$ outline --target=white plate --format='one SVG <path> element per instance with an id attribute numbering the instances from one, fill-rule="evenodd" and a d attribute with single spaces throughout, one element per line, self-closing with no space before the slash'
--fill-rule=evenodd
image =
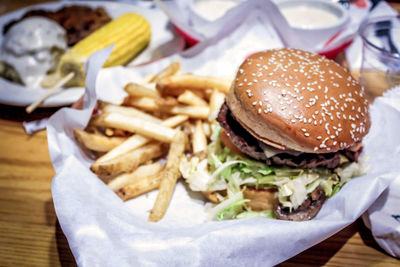
<path id="1" fill-rule="evenodd" d="M 56 10 L 69 5 L 83 5 L 93 7 L 104 7 L 110 16 L 110 17 L 115 18 L 127 12 L 135 12 L 140 14 L 146 18 L 151 24 L 152 35 L 150 44 L 141 54 L 128 64 L 130 66 L 142 64 L 162 58 L 178 52 L 182 51 L 184 47 L 184 41 L 172 28 L 169 23 L 168 17 L 161 11 L 150 4 L 146 4 L 146 6 L 126 4 L 122 3 L 88 1 L 70 2 L 60 2 L 50 3 L 32 6 L 6 14 L 0 17 L 0 29 L 2 30 L 4 25 L 12 20 L 21 18 L 27 11 L 34 9 L 39 9 Z M 30 88 L 16 84 L 0 78 L 0 103 L 18 106 L 24 106 L 28 105 L 45 93 L 47 89 L 37 88 Z M 41 107 L 50 107 L 68 105 L 76 101 L 85 92 L 83 87 L 63 89 L 47 99 L 42 103 Z M 0 32 L 0 42 L 1 44 L 4 36 Z"/>

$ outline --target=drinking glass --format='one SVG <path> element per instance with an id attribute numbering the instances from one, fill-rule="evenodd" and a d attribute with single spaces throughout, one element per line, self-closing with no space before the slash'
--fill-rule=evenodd
<path id="1" fill-rule="evenodd" d="M 400 85 L 400 16 L 385 16 L 369 19 L 362 24 L 359 30 L 359 33 L 363 42 L 363 51 L 362 64 L 360 72 L 360 83 L 365 87 L 367 95 L 371 101 L 385 91 L 396 86 Z"/>

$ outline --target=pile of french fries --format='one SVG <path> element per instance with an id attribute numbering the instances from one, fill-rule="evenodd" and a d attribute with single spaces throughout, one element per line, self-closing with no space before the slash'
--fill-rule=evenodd
<path id="1" fill-rule="evenodd" d="M 74 134 L 76 140 L 98 157 L 90 168 L 97 175 L 123 200 L 129 200 L 153 190 L 158 189 L 158 195 L 149 216 L 148 221 L 156 222 L 162 219 L 167 209 L 173 193 L 175 185 L 181 176 L 179 169 L 180 160 L 186 154 L 197 154 L 206 153 L 212 126 L 229 89 L 231 80 L 222 78 L 199 76 L 191 74 L 181 73 L 181 68 L 179 62 L 174 62 L 159 73 L 147 76 L 142 83 L 129 83 L 124 88 L 128 95 L 120 106 L 103 102 L 98 103 L 99 113 L 93 117 L 85 130 L 75 129 Z"/>

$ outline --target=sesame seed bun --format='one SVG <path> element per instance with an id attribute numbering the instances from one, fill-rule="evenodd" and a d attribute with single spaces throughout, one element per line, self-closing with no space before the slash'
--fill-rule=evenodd
<path id="1" fill-rule="evenodd" d="M 269 145 L 282 150 L 292 150 L 311 153 L 325 153 L 334 152 L 345 149 L 360 141 L 367 133 L 370 127 L 370 123 L 368 102 L 363 89 L 347 70 L 335 62 L 317 54 L 295 49 L 277 49 L 254 54 L 245 60 L 240 67 L 235 80 L 227 97 L 227 103 L 236 120 L 257 139 Z"/>

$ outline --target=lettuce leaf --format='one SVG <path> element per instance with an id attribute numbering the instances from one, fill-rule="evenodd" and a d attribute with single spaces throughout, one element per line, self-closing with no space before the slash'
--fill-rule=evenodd
<path id="1" fill-rule="evenodd" d="M 248 200 L 243 199 L 243 194 L 239 195 L 238 196 L 234 202 L 230 203 L 230 205 L 225 208 L 217 213 L 217 216 L 218 220 L 233 219 L 237 217 L 238 215 L 242 213 L 244 205 Z"/>
<path id="2" fill-rule="evenodd" d="M 195 157 L 190 159 L 185 158 L 181 161 L 180 168 L 183 176 L 189 184 L 191 189 L 197 191 L 212 191 L 227 190 L 227 194 L 218 205 L 208 205 L 209 217 L 213 219 L 222 219 L 245 218 L 253 216 L 269 216 L 268 214 L 256 213 L 250 210 L 246 205 L 247 200 L 243 197 L 243 191 L 246 186 L 258 188 L 275 188 L 277 191 L 277 197 L 281 206 L 291 209 L 295 209 L 301 205 L 311 192 L 320 187 L 324 190 L 327 197 L 334 195 L 350 178 L 364 174 L 366 169 L 358 163 L 349 163 L 346 157 L 341 158 L 342 166 L 333 171 L 326 168 L 316 168 L 310 169 L 294 168 L 283 166 L 270 166 L 264 163 L 244 157 L 231 151 L 221 143 L 220 134 L 221 129 L 219 125 L 212 125 L 212 131 L 211 142 L 208 147 L 208 159 L 201 160 Z"/>
<path id="3" fill-rule="evenodd" d="M 244 199 L 242 190 L 240 187 L 240 180 L 239 173 L 236 173 L 230 177 L 229 182 L 227 185 L 227 198 L 217 205 L 210 207 L 208 213 L 209 219 L 213 219 L 217 218 L 219 220 L 230 219 L 234 219 L 239 214 L 243 211 L 244 205 L 249 200 Z"/>

